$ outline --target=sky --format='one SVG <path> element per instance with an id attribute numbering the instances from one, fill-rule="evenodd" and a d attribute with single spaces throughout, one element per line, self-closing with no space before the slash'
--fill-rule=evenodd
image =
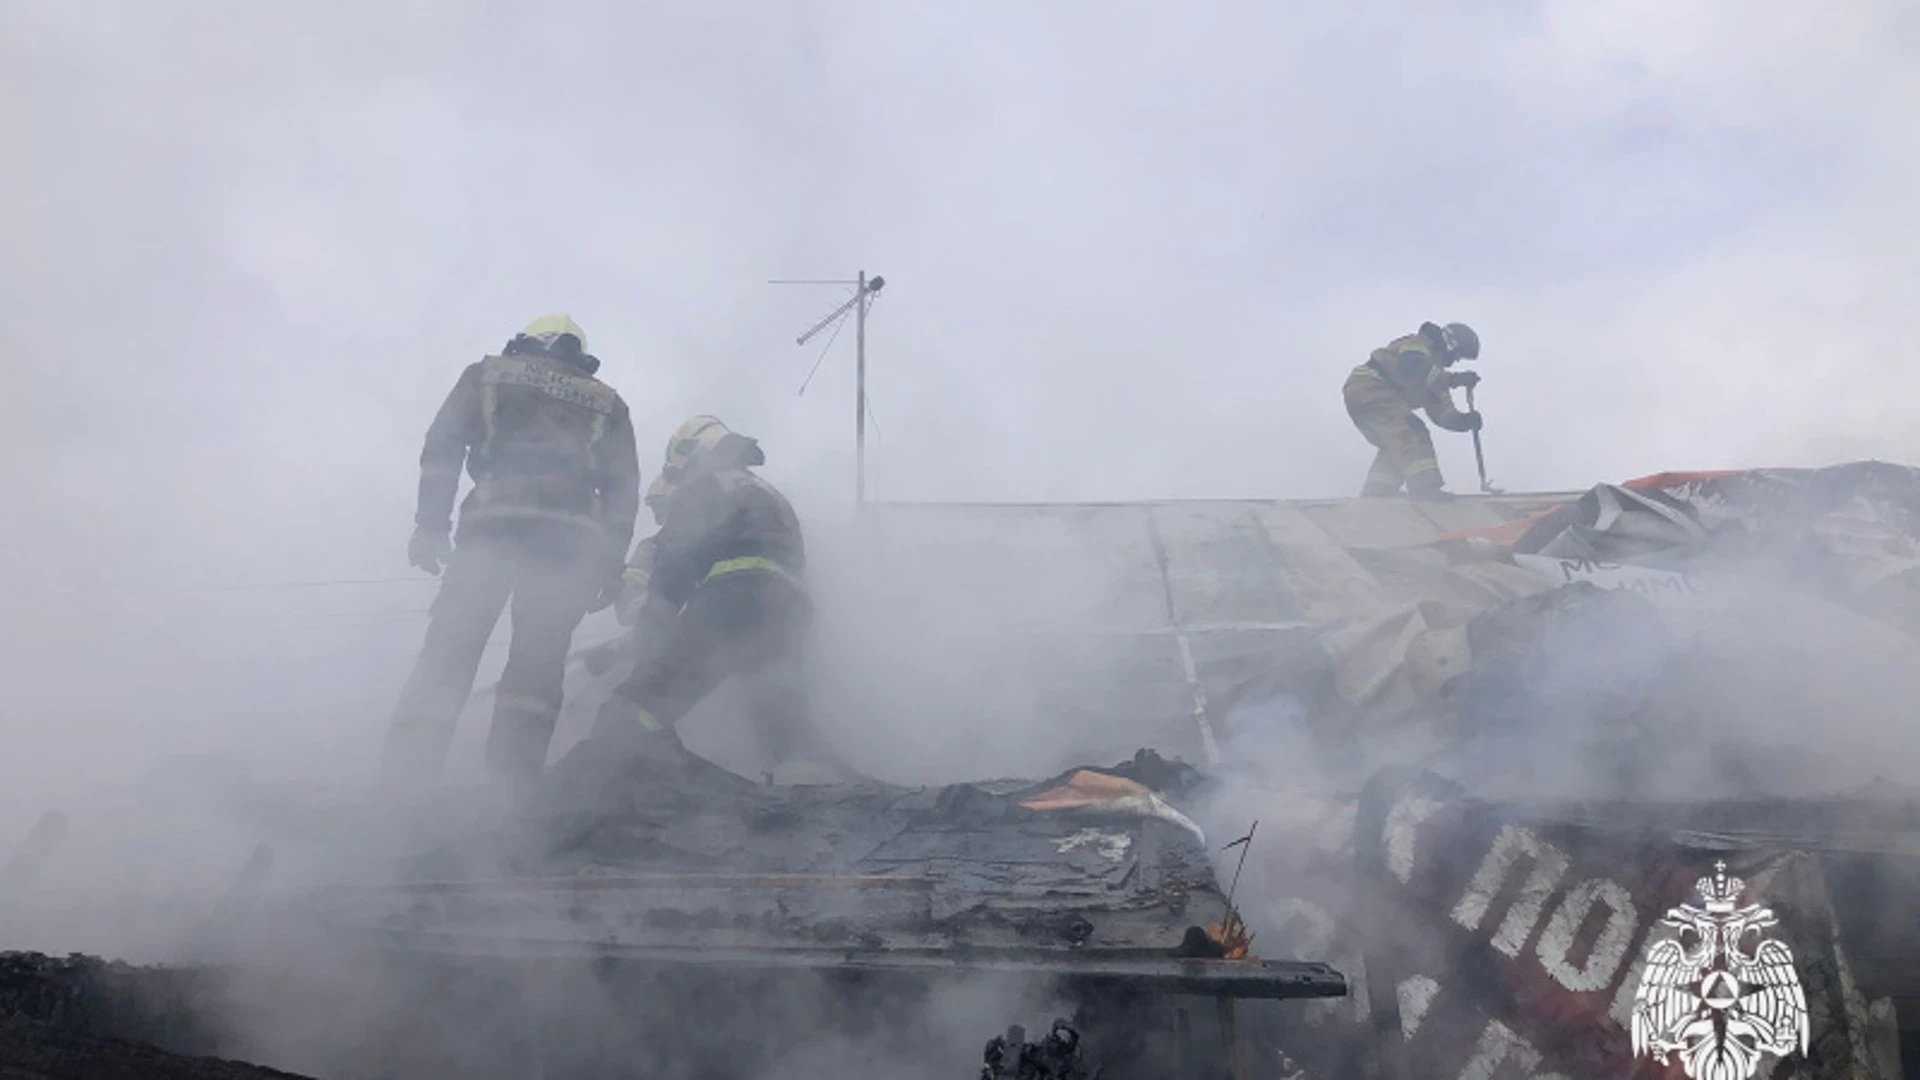
<path id="1" fill-rule="evenodd" d="M 669 431 L 691 413 L 713 413 L 765 443 L 771 478 L 823 529 L 846 513 L 853 489 L 853 334 L 794 344 L 846 291 L 769 280 L 886 276 L 870 322 L 870 492 L 889 501 L 1343 496 L 1357 491 L 1371 453 L 1343 414 L 1339 384 L 1371 349 L 1428 321 L 1467 321 L 1481 333 L 1486 465 L 1509 490 L 1570 490 L 1667 469 L 1920 460 L 1912 343 L 1920 340 L 1920 128 L 1920 12 L 1892 0 L 1821 6 L 1775 0 L 1281 3 L 923 4 L 744 0 L 720 4 L 360 2 L 289 4 L 20 0 L 0 14 L 0 117 L 12 151 L 0 175 L 1 478 L 12 557 L 0 572 L 0 732 L 15 751 L 0 772 L 0 844 L 77 779 L 116 780 L 169 753 L 236 753 L 285 765 L 367 759 L 417 641 L 433 584 L 404 565 L 421 433 L 458 373 L 538 314 L 571 312 L 633 409 L 648 480 Z M 1442 462 L 1456 491 L 1475 486 L 1470 442 L 1440 433 Z"/>

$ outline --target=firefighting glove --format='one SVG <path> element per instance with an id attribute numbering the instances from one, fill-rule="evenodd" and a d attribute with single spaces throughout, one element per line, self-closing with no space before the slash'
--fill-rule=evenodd
<path id="1" fill-rule="evenodd" d="M 1462 414 L 1460 431 L 1465 432 L 1479 432 L 1483 426 L 1483 420 L 1481 414 L 1477 411 L 1473 411 Z"/>
<path id="2" fill-rule="evenodd" d="M 1465 388 L 1470 389 L 1476 386 L 1481 378 L 1477 372 L 1463 370 L 1448 374 L 1448 385 L 1452 388 Z"/>
<path id="3" fill-rule="evenodd" d="M 408 545 L 408 558 L 410 565 L 436 576 L 440 573 L 443 565 L 451 555 L 453 548 L 449 532 L 421 526 L 414 531 Z"/>
<path id="4" fill-rule="evenodd" d="M 648 599 L 653 556 L 656 540 L 649 537 L 638 544 L 628 562 L 622 569 L 616 612 L 616 616 L 622 625 L 634 626 L 638 620 L 638 613 Z"/>
<path id="5" fill-rule="evenodd" d="M 643 569 L 627 568 L 620 584 L 616 612 L 619 622 L 625 626 L 634 626 L 638 621 L 640 611 L 645 605 L 649 595 L 649 577 Z"/>

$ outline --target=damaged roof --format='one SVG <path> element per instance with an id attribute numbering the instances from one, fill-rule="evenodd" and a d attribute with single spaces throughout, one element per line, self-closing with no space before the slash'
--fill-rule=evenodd
<path id="1" fill-rule="evenodd" d="M 1877 461 L 1824 468 L 1662 474 L 1582 492 L 1462 496 L 1434 503 L 1393 498 L 1278 501 L 1240 500 L 1092 505 L 882 504 L 869 507 L 869 556 L 856 587 L 888 638 L 874 643 L 894 681 L 912 681 L 912 656 L 961 651 L 987 684 L 1017 687 L 1034 698 L 1033 714 L 1091 735 L 1074 750 L 1099 760 L 1145 744 L 1196 762 L 1217 763 L 1222 726 L 1237 707 L 1285 694 L 1322 712 L 1410 708 L 1424 689 L 1405 663 L 1409 645 L 1427 631 L 1460 626 L 1481 613 L 1574 581 L 1652 594 L 1695 590 L 1701 566 L 1764 572 L 1809 588 L 1823 601 L 1912 632 L 1920 617 L 1920 471 Z M 899 696 L 937 702 L 942 694 L 932 685 Z"/>
<path id="2" fill-rule="evenodd" d="M 1390 499 L 1195 501 L 1100 505 L 881 504 L 868 507 L 870 555 L 859 589 L 870 618 L 899 632 L 876 647 L 899 650 L 900 663 L 875 658 L 895 671 L 912 671 L 911 656 L 966 650 L 969 662 L 996 672 L 988 681 L 1035 688 L 1040 714 L 1098 736 L 1078 749 L 1096 759 L 1120 756 L 1143 744 L 1196 763 L 1217 761 L 1215 723 L 1258 684 L 1303 683 L 1320 677 L 1327 661 L 1322 635 L 1329 626 L 1357 623 L 1412 604 L 1450 598 L 1479 608 L 1535 588 L 1533 575 L 1507 568 L 1466 575 L 1444 573 L 1447 559 L 1429 548 L 1446 537 L 1530 520 L 1576 497 L 1548 494 L 1465 497 L 1434 503 Z"/>
<path id="3" fill-rule="evenodd" d="M 485 956 L 573 956 L 772 969 L 807 967 L 913 974 L 958 969 L 1037 974 L 1232 997 L 1273 998 L 1341 996 L 1345 979 L 1319 963 L 1233 959 L 1227 907 L 1199 828 L 1153 789 L 1180 783 L 1188 771 L 1147 751 L 1112 769 L 1082 769 L 1051 779 L 908 788 L 876 783 L 783 787 L 753 783 L 685 754 L 641 758 L 610 777 L 589 747 L 562 760 L 526 822 L 468 834 L 398 868 L 403 880 L 328 889 L 315 898 L 315 914 L 331 928 L 394 948 Z"/>

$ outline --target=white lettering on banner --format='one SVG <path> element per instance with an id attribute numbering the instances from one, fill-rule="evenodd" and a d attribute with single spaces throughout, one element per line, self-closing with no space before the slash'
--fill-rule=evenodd
<path id="1" fill-rule="evenodd" d="M 1537 954 L 1545 970 L 1558 982 L 1572 992 L 1603 991 L 1621 966 L 1640 920 L 1628 889 L 1610 880 L 1587 879 L 1572 888 L 1555 910 L 1537 946 Z M 1575 939 L 1597 903 L 1607 907 L 1606 921 L 1584 965 L 1576 967 L 1569 958 Z"/>
<path id="2" fill-rule="evenodd" d="M 1440 989 L 1439 983 L 1431 977 L 1423 975 L 1414 975 L 1401 982 L 1396 994 L 1403 1038 L 1411 1040 L 1417 1032 Z"/>
<path id="3" fill-rule="evenodd" d="M 1654 942 L 1661 939 L 1664 932 L 1657 928 L 1649 934 L 1627 970 L 1626 976 L 1621 982 L 1608 1015 L 1624 1030 L 1629 1027 L 1640 981 L 1647 963 L 1648 952 Z"/>
<path id="4" fill-rule="evenodd" d="M 1531 829 L 1507 823 L 1494 834 L 1485 855 L 1450 913 L 1452 921 L 1517 962 L 1538 933 L 1532 953 L 1542 972 L 1570 993 L 1609 996 L 1590 999 L 1593 1009 L 1608 1004 L 1607 1016 L 1623 1033 L 1632 1021 L 1636 988 L 1647 965 L 1646 948 L 1664 936 L 1656 925 L 1641 950 L 1632 947 L 1650 918 L 1639 909 L 1632 891 L 1616 880 L 1600 877 L 1581 879 L 1564 888 L 1572 865 L 1569 854 Z M 1543 1056 L 1503 1022 L 1491 1021 L 1481 1036 L 1460 1080 L 1484 1080 L 1525 1076 L 1532 1080 L 1566 1080 L 1560 1073 L 1538 1072 Z M 1419 829 L 1445 804 L 1423 794 L 1409 793 L 1391 807 L 1383 829 L 1385 861 L 1397 879 L 1410 883 L 1418 852 Z M 1395 987 L 1402 1037 L 1411 1041 L 1422 1028 L 1442 987 L 1431 975 L 1410 975 Z M 1582 951 L 1579 943 L 1591 935 L 1592 947 Z"/>
<path id="5" fill-rule="evenodd" d="M 1404 798 L 1393 807 L 1387 818 L 1383 836 L 1386 862 L 1391 872 L 1404 884 L 1410 881 L 1415 862 L 1415 829 L 1443 805 L 1439 802 L 1416 792 Z"/>
<path id="6" fill-rule="evenodd" d="M 1541 1062 L 1541 1055 L 1516 1033 L 1498 1020 L 1491 1020 L 1476 1045 L 1475 1053 L 1459 1075 L 1460 1080 L 1491 1080 L 1502 1065 L 1510 1061 L 1529 1072 Z"/>
<path id="7" fill-rule="evenodd" d="M 1478 930 L 1523 855 L 1531 863 L 1531 871 L 1490 944 L 1512 959 L 1518 956 L 1542 915 L 1545 904 L 1568 868 L 1568 856 L 1529 830 L 1509 825 L 1503 828 L 1452 914 L 1454 920 L 1469 931 Z"/>

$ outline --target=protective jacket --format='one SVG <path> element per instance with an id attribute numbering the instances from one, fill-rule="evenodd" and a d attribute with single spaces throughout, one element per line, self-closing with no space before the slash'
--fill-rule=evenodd
<path id="1" fill-rule="evenodd" d="M 636 560 L 647 558 L 649 600 L 676 610 L 685 605 L 703 582 L 733 574 L 750 573 L 779 577 L 804 593 L 805 547 L 799 520 L 788 500 L 771 485 L 741 466 L 709 470 L 694 469 L 665 499 L 662 528 L 636 551 Z"/>
<path id="2" fill-rule="evenodd" d="M 658 533 L 637 545 L 626 574 L 629 589 L 645 588 L 645 598 L 629 621 L 639 624 L 639 651 L 632 674 L 604 702 L 592 735 L 617 756 L 626 738 L 671 732 L 685 715 L 725 680 L 744 676 L 751 690 L 749 712 L 776 770 L 831 761 L 835 757 L 813 724 L 801 657 L 812 608 L 805 583 L 806 555 L 799 519 L 784 495 L 748 470 L 766 459 L 755 441 L 729 432 L 711 418 L 696 418 L 705 442 L 682 454 L 676 449 L 649 500 L 663 522 Z"/>
<path id="3" fill-rule="evenodd" d="M 1367 362 L 1356 368 L 1350 378 L 1354 381 L 1376 379 L 1394 392 L 1410 411 L 1424 410 L 1435 425 L 1449 431 L 1462 432 L 1470 430 L 1470 423 L 1453 402 L 1448 371 L 1431 342 L 1423 335 L 1417 333 L 1399 338 L 1374 351 Z"/>
<path id="4" fill-rule="evenodd" d="M 617 392 L 576 365 L 540 354 L 522 353 L 487 357 L 464 370 L 428 430 L 422 452 L 416 523 L 425 529 L 448 530 L 463 463 L 475 485 L 459 511 L 462 535 L 512 521 L 562 521 L 588 528 L 615 553 L 627 551 L 640 503 L 640 474 L 628 407 Z"/>

